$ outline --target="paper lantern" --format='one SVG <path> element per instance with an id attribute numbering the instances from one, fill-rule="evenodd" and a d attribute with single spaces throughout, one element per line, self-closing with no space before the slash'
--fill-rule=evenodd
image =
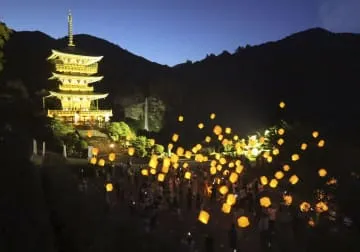
<path id="1" fill-rule="evenodd" d="M 297 175 L 293 175 L 289 178 L 289 182 L 294 185 L 298 183 L 299 179 Z"/>
<path id="2" fill-rule="evenodd" d="M 165 178 L 165 174 L 161 173 L 159 173 L 157 179 L 159 182 L 163 182 Z"/>
<path id="3" fill-rule="evenodd" d="M 228 194 L 226 200 L 226 204 L 227 204 L 231 206 L 235 205 L 236 201 L 236 197 L 235 194 Z"/>
<path id="4" fill-rule="evenodd" d="M 93 135 L 93 132 L 90 130 L 88 132 L 87 130 L 87 135 L 90 139 Z"/>
<path id="5" fill-rule="evenodd" d="M 317 203 L 315 207 L 316 212 L 320 213 L 328 211 L 328 207 L 327 204 L 321 201 Z"/>
<path id="6" fill-rule="evenodd" d="M 260 179 L 260 183 L 263 185 L 267 185 L 268 184 L 268 180 L 266 176 L 261 176 Z"/>
<path id="7" fill-rule="evenodd" d="M 233 172 L 230 174 L 229 181 L 232 183 L 236 183 L 238 181 L 238 177 L 239 177 L 237 173 Z"/>
<path id="8" fill-rule="evenodd" d="M 271 205 L 271 201 L 269 197 L 263 197 L 261 198 L 260 199 L 260 204 L 261 206 L 266 208 L 270 206 Z"/>
<path id="9" fill-rule="evenodd" d="M 171 164 L 170 159 L 171 158 L 165 157 L 163 160 L 163 167 L 168 167 L 166 168 L 170 167 Z"/>
<path id="10" fill-rule="evenodd" d="M 100 159 L 98 162 L 98 165 L 102 167 L 105 165 L 105 160 L 104 159 Z"/>
<path id="11" fill-rule="evenodd" d="M 167 174 L 169 171 L 169 166 L 163 166 L 161 171 L 163 172 L 161 173 Z"/>
<path id="12" fill-rule="evenodd" d="M 174 162 L 173 167 L 175 170 L 179 167 L 179 163 L 175 163 Z"/>
<path id="13" fill-rule="evenodd" d="M 315 220 L 314 222 L 313 218 L 310 217 L 309 222 L 308 220 L 308 225 L 312 227 L 316 226 L 315 225 Z"/>
<path id="14" fill-rule="evenodd" d="M 133 147 L 129 147 L 128 150 L 128 154 L 129 156 L 133 156 L 135 152 L 135 148 Z"/>
<path id="15" fill-rule="evenodd" d="M 244 166 L 242 165 L 237 165 L 235 169 L 236 173 L 241 174 L 244 168 Z"/>
<path id="16" fill-rule="evenodd" d="M 241 165 L 241 160 L 236 160 L 235 163 L 236 167 L 237 166 Z"/>
<path id="17" fill-rule="evenodd" d="M 284 204 L 289 206 L 290 205 L 292 204 L 293 199 L 291 195 L 283 195 Z"/>
<path id="18" fill-rule="evenodd" d="M 324 168 L 320 169 L 319 169 L 318 173 L 320 177 L 324 177 L 328 174 L 327 173 L 326 169 L 322 169 Z"/>
<path id="19" fill-rule="evenodd" d="M 222 132 L 222 130 L 221 126 L 217 125 L 213 128 L 213 133 L 216 135 L 220 135 Z"/>
<path id="20" fill-rule="evenodd" d="M 171 143 L 169 143 L 168 145 L 168 149 L 170 152 L 173 148 L 175 146 Z"/>
<path id="21" fill-rule="evenodd" d="M 155 175 L 156 173 L 156 169 L 155 168 L 151 168 L 150 170 L 150 174 Z"/>
<path id="22" fill-rule="evenodd" d="M 260 137 L 259 139 L 259 143 L 264 144 L 265 142 L 265 137 Z"/>
<path id="23" fill-rule="evenodd" d="M 198 217 L 198 220 L 204 224 L 208 224 L 208 222 L 210 218 L 210 214 L 204 210 L 201 210 Z"/>
<path id="24" fill-rule="evenodd" d="M 278 184 L 278 181 L 275 179 L 271 179 L 270 183 L 269 184 L 270 187 L 272 188 L 276 188 Z"/>
<path id="25" fill-rule="evenodd" d="M 317 145 L 318 145 L 319 149 L 320 148 L 324 147 L 325 143 L 325 141 L 324 140 L 320 140 Z"/>
<path id="26" fill-rule="evenodd" d="M 248 227 L 250 224 L 248 217 L 244 216 L 242 216 L 238 218 L 237 221 L 239 227 L 244 228 Z"/>
<path id="27" fill-rule="evenodd" d="M 187 169 L 189 166 L 190 165 L 186 162 L 184 162 L 182 166 L 184 169 Z"/>
<path id="28" fill-rule="evenodd" d="M 230 162 L 228 165 L 229 169 L 230 168 L 236 167 L 235 166 L 234 162 Z"/>
<path id="29" fill-rule="evenodd" d="M 234 141 L 238 141 L 239 138 L 238 135 L 234 135 L 233 138 Z"/>
<path id="30" fill-rule="evenodd" d="M 226 204 L 228 203 L 223 203 L 222 208 L 221 210 L 223 210 L 221 211 L 227 214 L 229 214 L 231 211 L 231 205 Z"/>
<path id="31" fill-rule="evenodd" d="M 273 159 L 272 156 L 268 156 L 266 159 L 268 163 L 271 163 Z"/>
<path id="32" fill-rule="evenodd" d="M 226 135 L 227 134 L 231 134 L 232 130 L 230 127 L 226 127 L 225 130 Z"/>
<path id="33" fill-rule="evenodd" d="M 221 134 L 219 135 L 218 136 L 218 140 L 221 141 L 222 141 L 224 136 Z"/>
<path id="34" fill-rule="evenodd" d="M 229 144 L 229 140 L 225 138 L 225 139 L 222 140 L 222 145 L 225 146 Z"/>
<path id="35" fill-rule="evenodd" d="M 191 159 L 192 153 L 190 151 L 186 151 L 184 156 L 186 157 L 184 158 Z"/>
<path id="36" fill-rule="evenodd" d="M 215 119 L 216 115 L 215 113 L 211 113 L 210 115 L 210 119 L 213 120 Z"/>
<path id="37" fill-rule="evenodd" d="M 226 159 L 223 157 L 221 157 L 219 161 L 220 164 L 223 165 L 227 163 Z"/>
<path id="38" fill-rule="evenodd" d="M 109 161 L 113 162 L 114 161 L 116 156 L 115 153 L 110 153 L 108 157 Z"/>
<path id="39" fill-rule="evenodd" d="M 149 164 L 148 164 L 150 167 L 155 169 L 157 167 L 158 163 L 158 161 L 156 156 L 152 156 L 149 161 Z"/>
<path id="40" fill-rule="evenodd" d="M 192 151 L 194 154 L 198 152 L 198 150 L 195 146 L 194 148 L 193 146 Z"/>
<path id="41" fill-rule="evenodd" d="M 307 144 L 306 143 L 302 143 L 300 148 L 302 149 L 300 150 L 306 150 L 307 148 Z"/>
<path id="42" fill-rule="evenodd" d="M 212 160 L 210 163 L 210 166 L 216 166 L 217 162 L 216 160 Z"/>
<path id="43" fill-rule="evenodd" d="M 105 186 L 107 192 L 109 192 L 113 191 L 113 187 L 112 183 L 107 183 Z"/>
<path id="44" fill-rule="evenodd" d="M 294 161 L 294 162 L 299 160 L 300 158 L 301 157 L 297 154 L 294 154 L 291 156 L 291 160 Z"/>
<path id="45" fill-rule="evenodd" d="M 217 170 L 220 171 L 222 170 L 222 165 L 218 164 L 216 167 Z"/>
<path id="46" fill-rule="evenodd" d="M 203 129 L 204 128 L 204 124 L 203 123 L 199 123 L 198 126 L 199 129 Z"/>
<path id="47" fill-rule="evenodd" d="M 275 156 L 279 154 L 279 149 L 275 148 L 274 148 L 272 152 L 273 155 Z"/>
<path id="48" fill-rule="evenodd" d="M 97 156 L 99 152 L 99 149 L 94 147 L 93 149 L 92 147 L 92 155 Z"/>
<path id="49" fill-rule="evenodd" d="M 211 175 L 215 175 L 217 171 L 216 168 L 217 167 L 211 166 L 210 169 L 210 173 Z"/>
<path id="50" fill-rule="evenodd" d="M 143 176 L 148 176 L 149 174 L 148 169 L 143 169 L 142 168 L 141 173 Z"/>
<path id="51" fill-rule="evenodd" d="M 313 131 L 312 134 L 313 138 L 317 138 L 319 136 L 319 132 L 317 131 Z"/>
<path id="52" fill-rule="evenodd" d="M 262 156 L 263 156 L 263 158 L 267 159 L 270 155 L 269 151 L 265 151 Z"/>
<path id="53" fill-rule="evenodd" d="M 285 130 L 283 128 L 279 128 L 281 129 L 278 129 L 277 134 L 280 135 L 284 135 L 285 134 Z"/>
<path id="54" fill-rule="evenodd" d="M 196 154 L 195 157 L 195 161 L 198 162 L 203 162 L 203 155 L 201 154 Z"/>
<path id="55" fill-rule="evenodd" d="M 180 147 L 178 147 L 176 151 L 176 154 L 179 156 L 183 156 L 185 151 L 184 148 Z"/>
<path id="56" fill-rule="evenodd" d="M 181 122 L 185 121 L 184 120 L 184 116 L 180 115 L 178 117 L 178 121 Z"/>
<path id="57" fill-rule="evenodd" d="M 92 157 L 90 160 L 90 163 L 94 165 L 97 163 L 97 158 L 96 157 Z"/>
<path id="58" fill-rule="evenodd" d="M 284 139 L 283 138 L 279 138 L 277 141 L 277 144 L 280 146 L 284 144 Z"/>
<path id="59" fill-rule="evenodd" d="M 286 172 L 290 170 L 290 166 L 288 164 L 284 164 L 286 165 L 283 165 L 283 170 Z"/>
<path id="60" fill-rule="evenodd" d="M 206 136 L 205 138 L 205 142 L 210 143 L 211 141 L 211 137 L 210 136 Z"/>
<path id="61" fill-rule="evenodd" d="M 285 102 L 282 101 L 279 103 L 279 107 L 282 109 L 284 109 L 286 105 Z"/>
<path id="62" fill-rule="evenodd" d="M 179 135 L 175 133 L 174 133 L 172 137 L 172 141 L 175 142 L 177 142 L 179 138 Z"/>
<path id="63" fill-rule="evenodd" d="M 178 163 L 179 159 L 179 156 L 175 155 L 177 154 L 172 154 L 170 158 L 170 162 L 174 164 L 174 163 Z"/>
<path id="64" fill-rule="evenodd" d="M 229 190 L 227 186 L 224 185 L 219 188 L 219 192 L 223 195 L 227 194 Z"/>
<path id="65" fill-rule="evenodd" d="M 311 206 L 308 202 L 302 202 L 299 207 L 301 212 L 308 212 L 310 210 Z"/>
<path id="66" fill-rule="evenodd" d="M 277 171 L 274 175 L 276 179 L 280 180 L 281 179 L 284 177 L 284 173 L 281 171 Z"/>
<path id="67" fill-rule="evenodd" d="M 221 158 L 221 154 L 220 153 L 216 153 L 215 155 L 215 159 L 218 160 Z"/>
<path id="68" fill-rule="evenodd" d="M 190 180 L 191 178 L 191 172 L 187 171 L 186 173 L 185 171 L 184 177 L 185 179 Z"/>

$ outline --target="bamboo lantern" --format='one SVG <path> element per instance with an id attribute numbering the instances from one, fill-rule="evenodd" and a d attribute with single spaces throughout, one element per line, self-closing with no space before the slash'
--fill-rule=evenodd
<path id="1" fill-rule="evenodd" d="M 320 177 L 324 177 L 328 174 L 327 173 L 326 169 L 322 168 L 323 169 L 319 169 L 318 173 Z"/>
<path id="2" fill-rule="evenodd" d="M 325 143 L 325 141 L 324 140 L 320 140 L 317 145 L 318 145 L 319 149 L 320 148 L 324 147 Z"/>
<path id="3" fill-rule="evenodd" d="M 108 157 L 109 161 L 113 162 L 114 161 L 116 156 L 115 153 L 110 153 Z"/>
<path id="4" fill-rule="evenodd" d="M 238 218 L 237 221 L 239 227 L 244 228 L 248 227 L 250 224 L 248 217 L 244 216 L 242 216 Z"/>
<path id="5" fill-rule="evenodd" d="M 223 195 L 226 195 L 227 194 L 229 190 L 227 186 L 224 185 L 219 188 L 219 192 Z"/>
<path id="6" fill-rule="evenodd" d="M 328 207 L 327 204 L 321 201 L 317 203 L 315 207 L 316 211 L 316 212 L 321 213 L 328 211 Z"/>
<path id="7" fill-rule="evenodd" d="M 205 138 L 205 142 L 210 143 L 211 141 L 211 137 L 210 136 L 206 136 Z"/>
<path id="8" fill-rule="evenodd" d="M 225 130 L 226 135 L 227 134 L 231 134 L 232 130 L 230 127 L 226 127 Z"/>
<path id="9" fill-rule="evenodd" d="M 302 143 L 300 148 L 302 149 L 300 150 L 306 150 L 307 148 L 307 144 L 306 143 Z"/>
<path id="10" fill-rule="evenodd" d="M 170 158 L 170 162 L 174 164 L 174 163 L 178 163 L 179 159 L 179 156 L 175 155 L 177 154 L 172 154 Z"/>
<path id="11" fill-rule="evenodd" d="M 269 197 L 263 197 L 261 198 L 260 199 L 260 204 L 261 206 L 266 208 L 270 206 L 271 205 L 271 201 Z"/>
<path id="12" fill-rule="evenodd" d="M 283 195 L 283 199 L 286 206 L 287 205 L 288 206 L 292 204 L 293 199 L 291 195 Z"/>
<path id="13" fill-rule="evenodd" d="M 239 177 L 237 173 L 233 172 L 230 174 L 229 181 L 234 184 L 235 183 L 238 181 L 238 177 Z"/>
<path id="14" fill-rule="evenodd" d="M 293 175 L 289 178 L 289 182 L 294 185 L 298 183 L 299 179 L 297 175 Z"/>
<path id="15" fill-rule="evenodd" d="M 133 147 L 129 147 L 128 150 L 128 154 L 129 156 L 133 156 L 135 152 L 135 148 Z"/>
<path id="16" fill-rule="evenodd" d="M 239 139 L 238 135 L 234 135 L 233 138 L 234 141 L 238 141 Z"/>
<path id="17" fill-rule="evenodd" d="M 190 159 L 192 155 L 193 154 L 189 151 L 186 151 L 184 156 L 186 157 L 184 158 Z"/>
<path id="18" fill-rule="evenodd" d="M 275 148 L 274 148 L 272 152 L 272 153 L 274 156 L 279 155 L 279 149 Z"/>
<path id="19" fill-rule="evenodd" d="M 299 207 L 300 207 L 300 211 L 303 212 L 308 212 L 310 210 L 311 206 L 308 202 L 302 202 Z"/>
<path id="20" fill-rule="evenodd" d="M 279 128 L 281 129 L 278 129 L 277 134 L 280 135 L 284 135 L 285 134 L 285 130 L 283 128 Z"/>
<path id="21" fill-rule="evenodd" d="M 150 170 L 150 174 L 155 175 L 156 173 L 156 169 L 155 168 L 151 168 Z"/>
<path id="22" fill-rule="evenodd" d="M 272 188 L 276 188 L 278 184 L 278 181 L 275 179 L 271 179 L 270 183 L 269 184 L 270 187 Z"/>
<path id="23" fill-rule="evenodd" d="M 178 121 L 181 122 L 185 121 L 184 120 L 184 116 L 180 115 L 178 117 Z"/>
<path id="24" fill-rule="evenodd" d="M 210 119 L 213 120 L 215 119 L 216 115 L 215 113 L 211 113 L 210 115 Z"/>
<path id="25" fill-rule="evenodd" d="M 277 141 L 277 144 L 280 146 L 284 144 L 284 139 L 283 138 L 279 138 Z"/>
<path id="26" fill-rule="evenodd" d="M 286 105 L 285 102 L 282 101 L 279 103 L 279 107 L 282 109 L 284 109 Z"/>
<path id="27" fill-rule="evenodd" d="M 98 165 L 102 167 L 105 165 L 105 160 L 104 159 L 100 159 L 98 162 Z"/>
<path id="28" fill-rule="evenodd" d="M 198 217 L 198 220 L 204 224 L 208 224 L 209 218 L 210 220 L 210 215 L 207 211 L 203 210 L 201 210 Z"/>
<path id="29" fill-rule="evenodd" d="M 159 182 L 163 182 L 165 178 L 165 174 L 161 173 L 159 173 L 157 179 Z"/>
<path id="30" fill-rule="evenodd" d="M 167 174 L 169 171 L 169 166 L 163 166 L 162 169 L 162 173 Z"/>
<path id="31" fill-rule="evenodd" d="M 112 183 L 107 183 L 105 186 L 107 192 L 109 192 L 113 191 L 113 187 Z"/>
<path id="32" fill-rule="evenodd" d="M 183 156 L 185 151 L 184 148 L 180 147 L 178 147 L 176 151 L 176 154 L 179 156 Z"/>
<path id="33" fill-rule="evenodd" d="M 288 164 L 284 164 L 286 165 L 283 165 L 283 169 L 286 173 L 287 172 L 290 170 L 290 166 Z"/>
<path id="34" fill-rule="evenodd" d="M 96 157 L 92 157 L 90 160 L 90 162 L 93 166 L 94 165 L 97 163 L 97 158 Z"/>
<path id="35" fill-rule="evenodd" d="M 219 136 L 222 132 L 222 130 L 221 126 L 217 125 L 213 128 L 213 132 L 214 134 Z"/>
<path id="36" fill-rule="evenodd" d="M 203 129 L 204 128 L 204 124 L 203 123 L 199 123 L 198 126 L 199 129 Z"/>
<path id="37" fill-rule="evenodd" d="M 90 130 L 86 132 L 88 133 L 87 134 L 88 138 L 91 138 L 93 136 L 93 132 Z"/>
<path id="38" fill-rule="evenodd" d="M 235 194 L 228 194 L 226 200 L 226 204 L 227 204 L 231 206 L 235 205 L 236 201 L 236 197 Z"/>
<path id="39" fill-rule="evenodd" d="M 293 154 L 291 157 L 292 161 L 294 161 L 294 162 L 299 160 L 300 158 L 301 157 L 297 154 Z"/>
<path id="40" fill-rule="evenodd" d="M 263 185 L 267 185 L 268 184 L 268 180 L 266 176 L 261 176 L 260 179 L 260 183 Z"/>
<path id="41" fill-rule="evenodd" d="M 148 176 L 149 174 L 148 169 L 143 169 L 142 168 L 141 173 L 143 176 Z"/>
<path id="42" fill-rule="evenodd" d="M 221 157 L 219 161 L 219 162 L 221 165 L 225 165 L 227 162 L 225 158 L 223 157 Z"/>
<path id="43" fill-rule="evenodd" d="M 184 169 L 187 169 L 189 166 L 190 165 L 186 162 L 184 162 L 182 166 Z"/>
<path id="44" fill-rule="evenodd" d="M 174 133 L 172 137 L 172 141 L 175 142 L 177 142 L 179 138 L 179 135 L 175 133 Z"/>
<path id="45" fill-rule="evenodd" d="M 226 204 L 228 203 L 223 203 L 222 208 L 222 212 L 228 214 L 231 212 L 231 205 Z"/>
<path id="46" fill-rule="evenodd" d="M 277 171 L 274 175 L 276 179 L 280 180 L 284 177 L 284 173 L 281 171 Z"/>
<path id="47" fill-rule="evenodd" d="M 191 172 L 187 171 L 186 173 L 185 171 L 184 177 L 185 179 L 190 180 L 191 178 Z"/>
<path id="48" fill-rule="evenodd" d="M 229 169 L 230 168 L 236 167 L 235 166 L 234 162 L 230 162 L 228 165 Z"/>
<path id="49" fill-rule="evenodd" d="M 319 132 L 317 131 L 313 131 L 312 134 L 313 138 L 317 138 L 319 136 Z"/>
<path id="50" fill-rule="evenodd" d="M 99 152 L 99 149 L 97 148 L 93 148 L 92 151 L 92 155 L 97 156 Z"/>
<path id="51" fill-rule="evenodd" d="M 217 167 L 211 166 L 210 169 L 210 173 L 211 175 L 215 175 L 217 171 L 216 168 Z"/>

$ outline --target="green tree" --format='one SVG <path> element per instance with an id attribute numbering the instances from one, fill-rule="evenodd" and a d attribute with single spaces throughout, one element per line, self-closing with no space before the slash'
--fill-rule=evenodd
<path id="1" fill-rule="evenodd" d="M 135 152 L 138 156 L 143 157 L 145 157 L 148 153 L 147 149 L 148 145 L 148 139 L 144 136 L 138 136 L 137 138 L 132 141 L 131 142 L 132 146 L 135 148 Z"/>
<path id="2" fill-rule="evenodd" d="M 0 22 L 0 72 L 3 68 L 4 60 L 4 55 L 2 51 L 3 48 L 6 41 L 9 40 L 11 32 L 11 30 L 7 27 L 5 23 Z"/>
<path id="3" fill-rule="evenodd" d="M 163 145 L 157 144 L 154 145 L 154 150 L 156 154 L 160 155 L 164 153 L 165 149 Z"/>
<path id="4" fill-rule="evenodd" d="M 124 122 L 113 122 L 109 124 L 107 128 L 108 133 L 113 140 L 115 141 L 124 140 L 127 138 L 133 139 L 135 136 L 135 135 L 132 129 Z"/>

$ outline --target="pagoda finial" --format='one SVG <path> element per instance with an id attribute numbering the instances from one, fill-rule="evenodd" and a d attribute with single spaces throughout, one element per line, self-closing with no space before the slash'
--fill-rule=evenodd
<path id="1" fill-rule="evenodd" d="M 68 18 L 68 35 L 69 39 L 68 46 L 72 46 L 71 47 L 75 46 L 74 42 L 73 41 L 73 24 L 71 11 L 69 9 Z"/>

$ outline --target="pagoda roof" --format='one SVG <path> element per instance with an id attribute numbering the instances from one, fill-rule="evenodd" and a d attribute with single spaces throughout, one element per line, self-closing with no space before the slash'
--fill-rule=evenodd
<path id="1" fill-rule="evenodd" d="M 60 51 L 61 50 L 56 50 L 52 49 L 52 54 L 47 58 L 48 60 L 55 59 L 60 56 L 64 57 L 75 58 L 85 59 L 89 60 L 86 65 L 89 65 L 95 63 L 99 61 L 104 57 L 102 56 L 96 56 L 90 55 L 84 52 L 80 51 L 75 47 L 71 47 L 70 46 L 66 48 Z"/>
<path id="2" fill-rule="evenodd" d="M 55 91 L 48 91 L 50 92 L 50 96 L 56 96 L 54 97 L 63 96 L 69 96 L 67 97 L 75 96 L 91 98 L 93 100 L 106 98 L 108 95 L 108 93 L 101 93 L 87 92 L 73 91 L 69 92 L 63 91 L 53 92 Z"/>
<path id="3" fill-rule="evenodd" d="M 82 79 L 87 80 L 87 83 L 92 83 L 97 82 L 103 79 L 103 76 L 98 76 L 80 75 L 72 75 L 60 74 L 52 72 L 52 77 L 48 78 L 51 79 Z"/>

